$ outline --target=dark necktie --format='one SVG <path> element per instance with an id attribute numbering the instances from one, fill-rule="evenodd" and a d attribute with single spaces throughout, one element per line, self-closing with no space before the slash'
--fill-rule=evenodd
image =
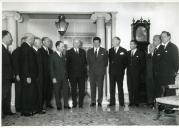
<path id="1" fill-rule="evenodd" d="M 97 58 L 97 48 L 95 51 L 95 58 Z"/>
<path id="2" fill-rule="evenodd" d="M 157 48 L 154 49 L 154 54 L 156 54 Z"/>
<path id="3" fill-rule="evenodd" d="M 117 53 L 117 50 L 116 52 L 117 48 L 114 48 L 115 53 Z"/>

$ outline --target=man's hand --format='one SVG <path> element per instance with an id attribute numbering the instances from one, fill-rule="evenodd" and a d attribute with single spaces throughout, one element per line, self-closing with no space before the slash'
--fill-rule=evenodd
<path id="1" fill-rule="evenodd" d="M 20 79 L 19 75 L 16 75 L 16 80 L 19 81 L 20 81 Z"/>
<path id="2" fill-rule="evenodd" d="M 53 84 L 56 84 L 57 82 L 56 78 L 53 78 L 52 80 Z"/>
<path id="3" fill-rule="evenodd" d="M 31 82 L 31 78 L 29 76 L 27 79 L 27 83 L 30 84 Z"/>

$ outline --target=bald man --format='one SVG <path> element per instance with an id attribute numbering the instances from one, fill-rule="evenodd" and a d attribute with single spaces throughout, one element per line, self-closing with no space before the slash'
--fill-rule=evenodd
<path id="1" fill-rule="evenodd" d="M 67 64 L 68 76 L 70 80 L 72 93 L 73 108 L 77 107 L 77 103 L 81 109 L 83 106 L 83 101 L 85 93 L 85 79 L 87 75 L 87 67 L 86 69 L 87 63 L 86 58 L 86 54 L 85 50 L 84 50 L 80 48 L 81 42 L 80 40 L 75 39 L 73 43 L 73 48 L 67 51 Z M 79 90 L 79 94 L 77 94 L 77 87 Z M 77 99 L 78 96 L 78 101 Z"/>

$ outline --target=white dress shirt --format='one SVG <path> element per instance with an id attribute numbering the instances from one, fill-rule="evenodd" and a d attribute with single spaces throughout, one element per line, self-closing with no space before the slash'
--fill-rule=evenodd
<path id="1" fill-rule="evenodd" d="M 94 46 L 94 52 L 95 54 L 97 48 L 97 54 L 98 56 L 99 48 L 101 47 L 95 48 Z"/>
<path id="2" fill-rule="evenodd" d="M 56 51 L 59 56 L 62 57 L 62 52 Z"/>
<path id="3" fill-rule="evenodd" d="M 33 48 L 35 51 L 39 51 L 38 50 L 34 45 Z"/>
<path id="4" fill-rule="evenodd" d="M 165 43 L 161 43 L 164 45 L 164 49 L 165 49 L 170 41 L 168 41 L 168 42 L 164 44 Z"/>
<path id="5" fill-rule="evenodd" d="M 116 46 L 118 47 L 114 47 L 115 53 L 117 53 L 120 46 Z"/>
<path id="6" fill-rule="evenodd" d="M 137 48 L 133 49 L 131 52 L 132 56 L 134 56 L 136 51 L 137 51 Z"/>

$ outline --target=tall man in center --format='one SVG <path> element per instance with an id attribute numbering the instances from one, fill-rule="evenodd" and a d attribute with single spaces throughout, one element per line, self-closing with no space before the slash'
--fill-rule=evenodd
<path id="1" fill-rule="evenodd" d="M 98 106 L 100 107 L 102 106 L 103 94 L 103 86 L 104 76 L 106 72 L 106 68 L 108 63 L 108 51 L 101 47 L 100 48 L 101 40 L 99 37 L 94 37 L 93 42 L 94 48 L 89 49 L 87 53 L 87 60 L 89 67 L 90 86 L 91 90 L 91 102 L 90 106 L 92 106 L 92 107 L 96 105 L 96 87 L 98 87 L 98 98 L 97 103 L 98 101 Z"/>
<path id="2" fill-rule="evenodd" d="M 79 102 L 79 107 L 82 108 L 83 106 L 83 101 L 85 93 L 85 81 L 87 74 L 87 67 L 86 53 L 84 49 L 79 48 L 81 43 L 80 40 L 75 39 L 73 43 L 73 48 L 67 51 L 67 64 L 68 76 L 71 84 L 72 98 L 73 104 L 73 108 L 75 108 Z M 79 93 L 78 97 L 79 97 L 78 103 L 77 100 L 77 88 L 78 86 Z"/>
<path id="3" fill-rule="evenodd" d="M 124 106 L 124 98 L 123 85 L 123 81 L 126 65 L 127 67 L 127 50 L 121 47 L 120 44 L 121 41 L 119 37 L 115 37 L 112 39 L 112 43 L 113 47 L 109 50 L 109 68 L 110 84 L 110 104 L 107 106 L 114 106 L 115 104 L 115 93 L 116 83 L 117 81 L 118 89 L 118 94 L 120 106 Z"/>

